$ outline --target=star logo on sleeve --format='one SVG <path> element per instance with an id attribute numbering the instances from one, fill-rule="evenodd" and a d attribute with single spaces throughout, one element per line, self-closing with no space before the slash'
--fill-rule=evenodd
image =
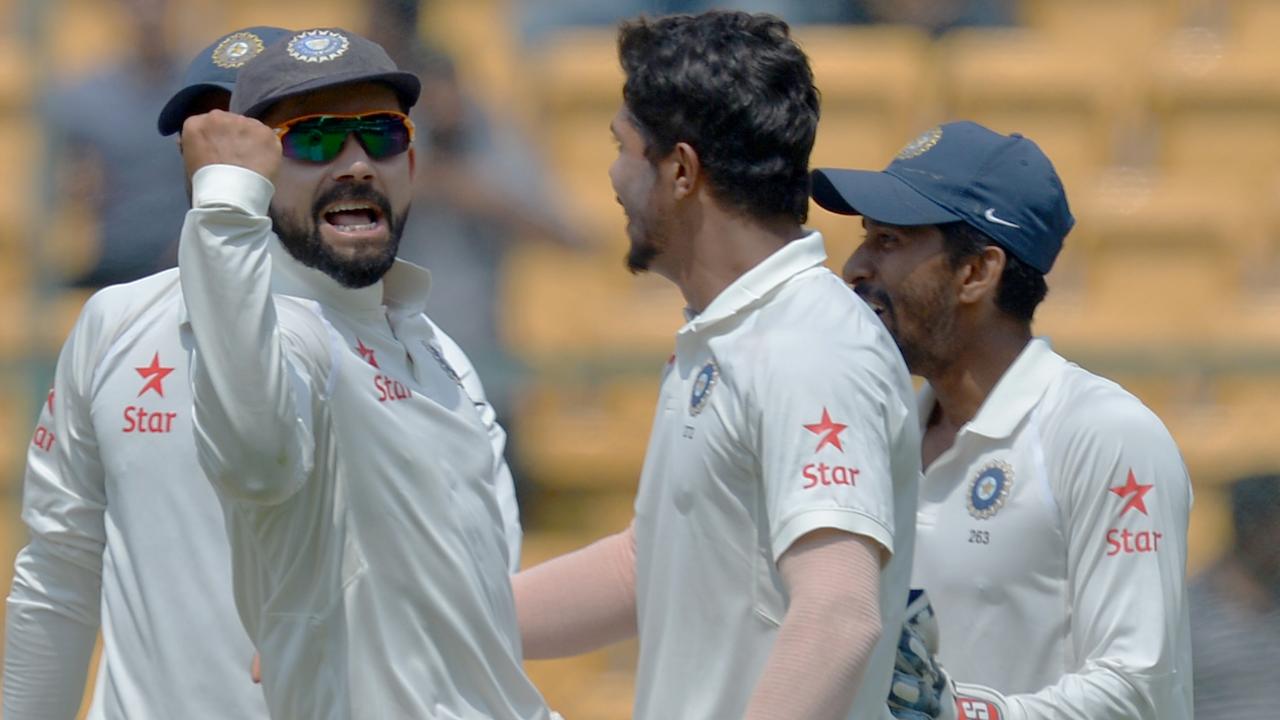
<path id="1" fill-rule="evenodd" d="M 150 390 L 155 391 L 160 397 L 164 397 L 163 381 L 169 374 L 173 372 L 174 368 L 161 366 L 158 355 L 156 351 L 149 366 L 134 369 L 146 382 L 139 391 L 138 398 Z"/>
<path id="2" fill-rule="evenodd" d="M 814 453 L 819 452 L 828 444 L 843 452 L 843 448 L 839 435 L 846 429 L 848 425 L 835 422 L 831 419 L 828 411 L 824 406 L 821 419 L 818 423 L 803 425 L 804 429 L 811 433 L 821 436 Z"/>
<path id="3" fill-rule="evenodd" d="M 1145 515 L 1149 514 L 1145 505 L 1145 495 L 1153 489 L 1154 484 L 1143 485 L 1138 483 L 1132 469 L 1129 469 L 1126 483 L 1118 487 L 1109 488 L 1110 492 L 1127 500 L 1121 512 L 1122 516 L 1131 509 L 1136 509 Z"/>
<path id="4" fill-rule="evenodd" d="M 376 360 L 374 351 L 370 348 L 364 345 L 361 339 L 357 338 L 358 343 L 356 348 L 361 358 L 365 360 L 370 366 L 381 369 Z"/>

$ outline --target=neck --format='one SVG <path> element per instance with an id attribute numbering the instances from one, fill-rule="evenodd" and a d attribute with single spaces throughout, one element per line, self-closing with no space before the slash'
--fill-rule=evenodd
<path id="1" fill-rule="evenodd" d="M 764 221 L 738 214 L 731 214 L 717 209 L 710 212 L 704 212 L 689 233 L 686 249 L 673 272 L 667 275 L 680 289 L 688 307 L 700 313 L 732 283 L 789 242 L 803 236 L 805 232 L 800 224 L 788 218 Z"/>
<path id="2" fill-rule="evenodd" d="M 979 324 L 971 330 L 959 334 L 965 338 L 964 345 L 952 355 L 951 360 L 944 368 L 927 376 L 937 402 L 937 411 L 930 423 L 944 422 L 951 427 L 957 428 L 972 420 L 993 389 L 1031 339 L 1030 325 L 1003 318 Z"/>

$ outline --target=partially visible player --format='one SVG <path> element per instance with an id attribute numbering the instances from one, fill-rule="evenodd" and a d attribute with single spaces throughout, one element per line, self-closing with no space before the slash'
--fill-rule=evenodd
<path id="1" fill-rule="evenodd" d="M 247 663 L 254 650 L 238 619 L 232 598 L 229 554 L 221 507 L 198 465 L 192 436 L 188 374 L 188 334 L 176 268 L 124 285 L 105 288 L 88 301 L 59 358 L 55 380 L 28 451 L 22 513 L 32 539 L 18 556 L 8 602 L 4 670 L 4 716 L 14 718 L 72 718 L 78 710 L 100 619 L 104 649 L 89 718 L 267 717 L 261 690 L 247 681 Z M 224 35 L 195 56 L 178 91 L 160 113 L 158 127 L 162 135 L 177 133 L 188 116 L 227 107 L 238 69 L 265 46 L 291 32 L 277 27 L 251 27 Z M 487 421 L 497 457 L 501 459 L 505 437 L 493 417 L 475 373 L 457 346 L 442 336 L 442 350 Z M 520 534 L 513 489 L 503 461 L 494 480 L 507 526 L 512 569 L 518 565 Z"/>
<path id="2" fill-rule="evenodd" d="M 814 200 L 832 212 L 861 215 L 867 236 L 844 266 L 844 276 L 890 330 L 912 371 L 929 381 L 919 396 L 925 475 L 921 490 L 913 584 L 929 592 L 940 624 L 940 664 L 955 682 L 956 703 L 942 702 L 940 717 L 1001 720 L 1188 720 L 1192 717 L 1189 624 L 1184 580 L 1191 487 L 1177 447 L 1158 417 L 1122 388 L 1067 361 L 1030 332 L 1034 311 L 1047 292 L 1045 278 L 1074 222 L 1060 181 L 1049 160 L 1029 138 L 999 134 L 971 122 L 956 122 L 932 129 L 906 146 L 884 171 L 822 170 L 814 173 Z M 917 688 L 906 679 L 892 703 L 908 711 L 938 703 L 926 680 Z"/>
<path id="3" fill-rule="evenodd" d="M 619 148 L 609 176 L 628 220 L 630 269 L 657 273 L 677 284 L 689 307 L 664 374 L 631 529 L 517 575 L 514 584 L 527 657 L 572 655 L 638 633 L 640 650 L 634 718 L 746 718 L 865 719 L 887 716 L 885 705 L 910 571 L 919 462 L 919 435 L 907 369 L 882 325 L 825 266 L 823 239 L 802 227 L 808 208 L 808 160 L 818 120 L 818 101 L 807 59 L 783 22 L 773 16 L 714 12 L 625 22 L 618 33 L 625 99 L 611 126 Z"/>
<path id="4" fill-rule="evenodd" d="M 83 695 L 87 670 L 101 621 L 103 650 L 89 717 L 95 719 L 206 717 L 266 718 L 261 690 L 246 680 L 246 663 L 253 649 L 235 614 L 223 518 L 217 500 L 198 467 L 191 435 L 187 359 L 176 268 L 124 285 L 105 288 L 88 300 L 60 355 L 54 381 L 28 451 L 22 515 L 30 533 L 29 544 L 19 553 L 7 606 L 4 667 L 4 717 L 13 718 L 75 718 Z M 287 30 L 254 26 L 225 35 L 200 52 L 189 65 L 182 88 L 163 109 L 158 122 L 162 134 L 174 133 L 188 114 L 226 105 L 238 68 Z"/>
<path id="5" fill-rule="evenodd" d="M 284 718 L 470 718 L 544 720 L 552 715 L 523 672 L 509 574 L 511 555 L 494 484 L 498 464 L 484 407 L 477 406 L 449 358 L 446 341 L 423 313 L 430 279 L 427 271 L 395 258 L 414 173 L 413 126 L 405 114 L 418 98 L 418 78 L 400 71 L 377 44 L 338 28 L 304 30 L 268 46 L 239 72 L 229 112 L 213 111 L 186 120 L 181 144 L 193 195 L 179 250 L 180 281 L 191 340 L 192 427 L 199 460 L 226 514 L 234 592 L 241 621 L 261 653 L 262 687 L 272 716 Z"/>

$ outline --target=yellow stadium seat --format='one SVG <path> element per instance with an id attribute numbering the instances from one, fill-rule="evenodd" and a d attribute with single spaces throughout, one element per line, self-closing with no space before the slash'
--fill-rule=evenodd
<path id="1" fill-rule="evenodd" d="M 289 28 L 342 27 L 358 33 L 365 31 L 367 24 L 368 3 L 333 0 L 273 0 L 269 3 L 255 0 L 231 0 L 217 5 L 223 18 L 223 33 L 242 26 L 267 25 Z"/>
<path id="2" fill-rule="evenodd" d="M 1055 163 L 1070 194 L 1092 174 L 1112 161 L 1115 147 L 1127 135 L 1132 119 L 1124 100 L 1131 94 L 1129 73 L 1118 72 L 1109 57 L 1082 51 L 1076 44 L 1045 34 L 1023 29 L 970 29 L 954 31 L 940 41 L 939 72 L 947 119 L 973 119 L 1004 133 L 1020 132 L 1038 143 Z"/>
<path id="3" fill-rule="evenodd" d="M 46 24 L 50 32 L 49 45 L 44 54 L 52 61 L 51 71 L 57 76 L 70 76 L 83 74 L 122 57 L 128 50 L 127 42 L 132 42 L 135 34 L 129 26 L 129 20 L 121 3 L 98 0 L 64 0 L 60 2 L 47 4 L 50 9 Z"/>
<path id="4" fill-rule="evenodd" d="M 594 491 L 633 491 L 639 475 L 648 438 L 648 432 L 656 406 L 662 366 L 659 361 L 650 372 L 636 371 L 629 376 L 571 380 L 563 374 L 582 375 L 572 367 L 546 368 L 547 375 L 556 370 L 561 379 L 547 377 L 526 391 L 519 406 L 520 430 L 515 438 L 519 455 L 536 478 L 540 487 Z"/>
<path id="5" fill-rule="evenodd" d="M 921 29 L 905 26 L 876 26 L 854 27 L 816 26 L 794 28 L 794 36 L 809 57 L 821 98 L 821 118 L 811 163 L 814 167 L 831 166 L 879 168 L 887 164 L 900 147 L 930 125 L 937 112 L 932 92 L 929 38 Z"/>
<path id="6" fill-rule="evenodd" d="M 0 229 L 0 248 L 11 253 L 26 253 L 26 244 L 30 238 L 29 231 L 30 223 L 35 220 L 33 211 L 40 203 L 41 150 L 43 138 L 38 125 L 28 113 L 16 111 L 0 113 L 0 156 L 6 160 L 0 167 L 0 185 L 4 190 L 0 195 L 0 214 L 7 218 L 4 229 Z"/>
<path id="7" fill-rule="evenodd" d="M 1027 26 L 1075 46 L 1082 52 L 1098 53 L 1125 63 L 1144 62 L 1154 46 L 1184 18 L 1184 11 L 1179 0 L 1023 0 L 1019 3 L 1020 13 Z"/>
<path id="8" fill-rule="evenodd" d="M 1208 184 L 1223 178 L 1254 180 L 1271 177 L 1280 167 L 1280 77 L 1275 68 L 1280 65 L 1280 48 L 1273 44 L 1230 43 L 1228 38 L 1204 29 L 1193 29 L 1177 34 L 1155 59 L 1149 109 L 1156 121 L 1160 165 L 1169 172 L 1198 172 Z"/>
<path id="9" fill-rule="evenodd" d="M 24 111 L 31 105 L 35 83 L 35 67 L 31 57 L 31 49 L 23 39 L 11 34 L 0 36 L 0 110 L 5 112 Z"/>
<path id="10" fill-rule="evenodd" d="M 1273 0 L 1232 0 L 1222 5 L 1225 15 L 1224 24 L 1234 42 L 1252 45 L 1272 45 L 1280 34 L 1280 4 Z"/>
<path id="11" fill-rule="evenodd" d="M 617 227 L 621 214 L 608 178 L 608 168 L 616 154 L 608 126 L 621 105 L 623 75 L 617 59 L 614 30 L 569 30 L 557 36 L 532 61 L 529 76 L 534 87 L 535 117 L 547 155 L 553 162 L 554 175 L 558 178 L 560 194 L 575 203 L 573 212 L 591 232 L 606 238 L 618 248 L 626 247 L 624 238 L 609 230 Z"/>
<path id="12" fill-rule="evenodd" d="M 590 255 L 577 254 L 555 247 L 527 243 L 513 248 L 506 264 L 503 294 L 503 335 L 527 359 L 535 360 L 562 354 L 594 354 L 605 353 L 663 359 L 671 352 L 675 333 L 683 323 L 683 300 L 674 285 L 654 275 L 631 276 L 625 268 L 621 250 L 611 246 Z"/>
<path id="13" fill-rule="evenodd" d="M 1073 206 L 1078 225 L 1066 242 L 1073 250 L 1081 284 L 1079 292 L 1056 297 L 1051 276 L 1049 297 L 1039 313 L 1039 327 L 1070 346 L 1110 349 L 1154 347 L 1172 343 L 1234 343 L 1240 340 L 1242 329 L 1231 312 L 1239 305 L 1243 261 L 1260 241 L 1249 195 L 1227 185 L 1207 186 L 1196 176 L 1163 177 L 1134 174 L 1114 175 L 1075 195 Z"/>

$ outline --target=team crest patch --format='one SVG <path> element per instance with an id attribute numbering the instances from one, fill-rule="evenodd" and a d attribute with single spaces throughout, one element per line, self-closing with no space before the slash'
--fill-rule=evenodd
<path id="1" fill-rule="evenodd" d="M 899 161 L 918 157 L 934 147 L 941 139 L 943 132 L 941 127 L 934 127 L 910 142 L 900 150 L 896 157 Z"/>
<path id="2" fill-rule="evenodd" d="M 348 38 L 339 33 L 326 30 L 313 30 L 300 33 L 288 41 L 287 50 L 290 56 L 299 61 L 311 63 L 318 63 L 333 60 L 343 55 L 347 50 L 350 44 Z"/>
<path id="3" fill-rule="evenodd" d="M 703 410 L 709 401 L 711 393 L 718 381 L 719 371 L 715 362 L 711 361 L 702 367 L 695 379 L 690 398 L 690 414 L 696 416 Z"/>
<path id="4" fill-rule="evenodd" d="M 263 51 L 265 43 L 256 35 L 249 32 L 237 32 L 226 37 L 211 53 L 211 60 L 216 66 L 226 69 L 233 69 L 241 67 L 251 59 Z"/>
<path id="5" fill-rule="evenodd" d="M 1004 505 L 1010 492 L 1014 478 L 1013 468 L 1006 463 L 997 460 L 989 463 L 980 470 L 970 483 L 967 506 L 970 514 L 977 519 L 988 519 L 996 514 Z"/>

